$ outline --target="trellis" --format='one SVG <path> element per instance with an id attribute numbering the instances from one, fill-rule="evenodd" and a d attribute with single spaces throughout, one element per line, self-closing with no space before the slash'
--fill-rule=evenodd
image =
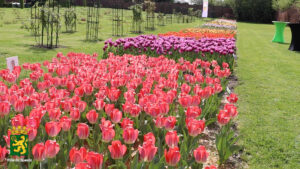
<path id="1" fill-rule="evenodd" d="M 31 7 L 30 12 L 30 17 L 31 15 L 30 21 L 30 30 L 33 36 L 34 35 L 36 37 L 38 36 L 40 32 L 39 31 L 40 24 L 39 19 L 39 14 L 40 10 L 39 6 L 39 2 L 37 2 Z"/>
<path id="2" fill-rule="evenodd" d="M 31 10 L 31 15 L 32 23 L 34 34 L 37 44 L 41 47 L 53 48 L 58 47 L 59 39 L 60 24 L 59 5 L 60 1 L 58 0 L 49 0 L 41 7 L 37 4 L 32 7 Z"/>
<path id="3" fill-rule="evenodd" d="M 133 14 L 132 19 L 132 23 L 131 32 L 134 33 L 142 33 L 142 21 L 143 23 L 142 15 L 142 11 L 143 7 L 140 3 L 141 0 L 133 0 L 134 1 L 132 2 L 136 4 L 130 7 L 131 11 L 132 9 Z"/>
<path id="4" fill-rule="evenodd" d="M 165 26 L 165 18 L 163 13 L 159 13 L 157 17 L 157 21 L 158 19 L 157 24 L 160 26 Z"/>
<path id="5" fill-rule="evenodd" d="M 144 27 L 148 30 L 154 30 L 155 28 L 155 2 L 153 2 L 150 0 L 145 0 L 144 2 L 146 9 L 146 27 Z"/>
<path id="6" fill-rule="evenodd" d="M 100 0 L 94 0 L 89 2 L 87 10 L 87 16 L 86 33 L 86 40 L 94 41 L 98 41 L 99 24 L 100 6 Z"/>
<path id="7" fill-rule="evenodd" d="M 172 24 L 173 20 L 173 14 L 167 14 L 166 17 L 166 24 Z"/>
<path id="8" fill-rule="evenodd" d="M 68 0 L 67 7 L 65 10 L 64 16 L 65 20 L 66 32 L 75 32 L 76 30 L 76 22 L 77 18 L 75 5 L 74 4 L 74 0 Z"/>
<path id="9" fill-rule="evenodd" d="M 121 7 L 121 0 L 113 0 L 114 8 L 113 6 L 112 13 L 112 35 L 115 36 L 123 36 L 123 30 L 124 32 L 123 25 L 123 15 L 124 17 L 123 9 Z"/>

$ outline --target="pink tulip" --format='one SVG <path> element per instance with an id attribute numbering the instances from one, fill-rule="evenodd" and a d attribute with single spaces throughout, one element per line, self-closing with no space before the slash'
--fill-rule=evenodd
<path id="1" fill-rule="evenodd" d="M 136 140 L 138 136 L 138 132 L 139 133 L 137 129 L 135 129 L 132 127 L 128 127 L 124 129 L 123 132 L 123 138 L 125 143 L 128 144 L 133 144 Z"/>
<path id="2" fill-rule="evenodd" d="M 119 140 L 115 140 L 117 141 L 112 141 L 112 144 L 108 146 L 109 151 L 110 151 L 112 159 L 119 159 L 123 158 L 123 157 L 125 154 L 127 150 L 127 148 L 124 144 L 123 146 Z"/>
<path id="3" fill-rule="evenodd" d="M 178 147 L 172 147 L 174 148 L 169 148 L 169 151 L 166 150 L 166 148 L 164 153 L 166 161 L 169 166 L 176 166 L 179 161 L 180 161 L 180 156 L 181 158 L 180 152 Z"/>
<path id="4" fill-rule="evenodd" d="M 88 118 L 89 123 L 94 124 L 96 123 L 99 115 L 98 114 L 95 110 L 90 110 L 86 115 L 87 120 Z"/>
<path id="5" fill-rule="evenodd" d="M 143 160 L 141 161 L 148 162 L 152 161 L 156 153 L 158 148 L 156 147 L 155 146 L 155 145 L 150 142 L 146 142 L 142 145 L 144 146 L 139 146 L 138 149 L 140 157 Z"/>
<path id="6" fill-rule="evenodd" d="M 169 131 L 166 133 L 165 140 L 166 144 L 170 147 L 177 147 L 179 141 L 179 137 L 177 136 L 177 132 L 175 131 Z"/>
<path id="7" fill-rule="evenodd" d="M 198 148 L 193 151 L 193 154 L 195 159 L 197 163 L 205 163 L 207 160 L 209 154 L 206 150 L 204 146 L 199 146 Z"/>
<path id="8" fill-rule="evenodd" d="M 56 156 L 60 149 L 59 145 L 56 141 L 48 140 L 45 142 L 45 146 L 46 156 L 48 158 L 54 158 Z"/>
<path id="9" fill-rule="evenodd" d="M 83 123 L 79 123 L 77 126 L 77 134 L 80 140 L 81 139 L 87 139 L 89 135 L 89 126 L 87 124 Z"/>

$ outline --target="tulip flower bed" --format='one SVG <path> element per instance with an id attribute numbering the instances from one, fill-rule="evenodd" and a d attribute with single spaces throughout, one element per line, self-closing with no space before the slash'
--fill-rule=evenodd
<path id="1" fill-rule="evenodd" d="M 236 32 L 235 30 L 231 30 L 227 29 L 228 30 L 217 29 L 199 28 L 188 28 L 190 29 L 185 29 L 178 32 L 168 32 L 163 34 L 159 34 L 159 36 L 170 36 L 185 37 L 189 37 L 198 39 L 203 38 L 235 38 Z"/>
<path id="2" fill-rule="evenodd" d="M 220 65 L 224 62 L 229 63 L 231 70 L 233 65 L 234 59 L 232 55 L 234 54 L 236 49 L 235 42 L 235 38 L 204 38 L 200 39 L 168 36 L 165 37 L 152 35 L 139 35 L 141 36 L 126 38 L 120 38 L 113 42 L 111 39 L 105 41 L 104 51 L 104 58 L 107 58 L 110 52 L 120 55 L 128 53 L 135 55 L 144 54 L 148 56 L 153 56 L 157 57 L 161 55 L 177 60 L 182 57 L 187 60 L 192 61 L 198 58 L 209 61 L 216 60 Z"/>
<path id="3" fill-rule="evenodd" d="M 163 56 L 155 57 L 148 57 L 144 55 L 135 56 L 127 54 L 119 56 L 109 53 L 109 58 L 98 61 L 96 53 L 92 56 L 81 53 L 70 53 L 66 56 L 58 52 L 57 57 L 43 63 L 44 67 L 37 63 L 31 64 L 27 63 L 22 65 L 23 70 L 17 65 L 11 73 L 7 70 L 0 70 L 0 76 L 4 80 L 0 82 L 0 131 L 7 134 L 0 141 L 3 149 L 0 145 L 0 166 L 11 169 L 23 167 L 34 168 L 61 168 L 90 169 L 113 168 L 162 168 L 166 166 L 178 168 L 201 168 L 208 158 L 210 149 L 201 144 L 201 140 L 205 140 L 203 133 L 208 130 L 207 126 L 217 120 L 223 127 L 217 137 L 216 147 L 219 153 L 219 162 L 223 163 L 232 154 L 234 141 L 227 134 L 232 132 L 229 127 L 230 120 L 238 115 L 234 104 L 237 100 L 236 95 L 232 94 L 227 98 L 229 102 L 218 114 L 220 100 L 226 84 L 226 79 L 231 73 L 228 64 L 224 62 L 220 65 L 214 60 L 210 62 L 198 59 L 191 62 L 181 58 L 178 63 Z M 13 127 L 26 126 L 29 131 L 29 157 L 35 160 L 28 164 L 14 163 L 5 161 L 10 143 L 10 132 L 8 128 Z M 28 75 L 28 78 L 18 79 L 21 73 Z M 214 169 L 214 166 L 207 166 L 206 169 Z"/>
<path id="4" fill-rule="evenodd" d="M 209 28 L 224 29 L 231 29 L 235 30 L 236 28 L 236 21 L 234 20 L 221 19 L 217 19 L 215 20 L 214 20 L 210 22 L 203 24 L 202 27 Z"/>

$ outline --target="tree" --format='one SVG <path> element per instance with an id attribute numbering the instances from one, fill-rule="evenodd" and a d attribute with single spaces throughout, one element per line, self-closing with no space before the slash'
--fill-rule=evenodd
<path id="1" fill-rule="evenodd" d="M 0 7 L 3 7 L 4 3 L 5 0 L 0 0 Z"/>
<path id="2" fill-rule="evenodd" d="M 272 2 L 272 6 L 274 10 L 281 11 L 283 11 L 289 8 L 294 4 L 295 4 L 297 0 L 273 0 Z"/>

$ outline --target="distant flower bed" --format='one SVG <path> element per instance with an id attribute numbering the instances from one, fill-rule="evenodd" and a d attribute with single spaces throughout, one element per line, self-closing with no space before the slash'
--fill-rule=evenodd
<path id="1" fill-rule="evenodd" d="M 217 19 L 215 20 L 214 20 L 210 22 L 203 24 L 202 27 L 207 28 L 211 28 L 226 29 L 233 29 L 233 30 L 237 28 L 236 23 L 236 21 L 232 20 L 221 19 Z"/>
<path id="2" fill-rule="evenodd" d="M 217 29 L 199 28 L 188 28 L 190 29 L 185 29 L 178 32 L 168 32 L 163 34 L 159 34 L 159 36 L 170 36 L 185 37 L 189 37 L 198 39 L 203 38 L 235 38 L 236 32 L 235 30 L 227 30 Z"/>
<path id="3" fill-rule="evenodd" d="M 203 38 L 199 39 L 182 37 L 168 36 L 142 35 L 139 35 L 141 36 L 126 38 L 120 38 L 115 41 L 109 40 L 105 41 L 105 45 L 103 49 L 105 52 L 103 57 L 107 57 L 109 52 L 112 52 L 116 54 L 121 55 L 128 53 L 136 55 L 143 54 L 150 56 L 157 56 L 164 55 L 170 58 L 177 60 L 182 57 L 188 60 L 193 61 L 198 58 L 206 60 L 216 60 L 220 65 L 224 62 L 229 63 L 232 69 L 233 59 L 232 55 L 235 53 L 236 47 L 234 38 Z"/>

